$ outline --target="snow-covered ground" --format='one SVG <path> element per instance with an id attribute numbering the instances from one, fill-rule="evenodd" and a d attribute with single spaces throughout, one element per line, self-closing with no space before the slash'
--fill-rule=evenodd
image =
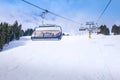
<path id="1" fill-rule="evenodd" d="M 88 39 L 88 35 L 82 35 L 80 36 L 64 36 L 61 41 L 32 41 L 31 42 L 30 37 L 23 37 L 18 41 L 14 41 L 5 46 L 4 50 L 0 53 L 0 80 L 120 80 L 120 36 L 112 36 L 114 35 L 109 36 L 97 35 L 92 35 L 92 39 Z"/>

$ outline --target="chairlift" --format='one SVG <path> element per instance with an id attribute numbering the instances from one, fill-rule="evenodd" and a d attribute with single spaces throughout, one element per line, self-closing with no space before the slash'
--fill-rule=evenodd
<path id="1" fill-rule="evenodd" d="M 85 27 L 81 27 L 80 26 L 79 31 L 86 31 L 88 29 Z"/>
<path id="2" fill-rule="evenodd" d="M 46 24 L 48 25 L 42 25 L 40 26 L 35 28 L 35 30 L 32 34 L 31 39 L 34 40 L 61 40 L 62 36 L 62 30 L 61 26 L 55 25 L 50 25 Z"/>

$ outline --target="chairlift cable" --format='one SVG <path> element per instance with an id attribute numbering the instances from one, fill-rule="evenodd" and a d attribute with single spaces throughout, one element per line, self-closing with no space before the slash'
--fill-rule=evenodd
<path id="1" fill-rule="evenodd" d="M 73 20 L 62 16 L 50 11 L 46 9 L 44 9 L 36 5 L 29 2 L 25 0 L 21 0 L 24 2 L 35 7 L 44 11 L 47 13 L 49 13 L 56 16 L 64 19 L 78 24 L 82 24 Z"/>
<path id="2" fill-rule="evenodd" d="M 112 1 L 113 0 L 110 0 L 106 6 L 101 14 L 98 18 L 97 22 L 98 22 L 105 12 L 109 6 Z"/>

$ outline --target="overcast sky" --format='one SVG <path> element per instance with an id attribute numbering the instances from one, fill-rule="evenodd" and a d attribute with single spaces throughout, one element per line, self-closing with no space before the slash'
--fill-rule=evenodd
<path id="1" fill-rule="evenodd" d="M 64 30 L 68 30 L 68 31 L 76 29 L 77 30 L 81 25 L 82 23 L 82 26 L 85 26 L 85 23 L 88 21 L 94 21 L 96 24 L 96 21 L 102 12 L 109 1 L 110 0 L 26 0 L 28 1 L 39 6 L 40 7 L 48 10 L 57 14 L 71 19 L 80 23 L 81 24 L 77 24 L 63 19 L 55 16 L 48 13 L 45 18 L 45 23 L 50 24 L 57 24 L 62 26 Z M 21 0 L 0 0 L 0 22 L 8 22 L 11 24 L 16 20 L 23 25 L 23 29 L 29 28 L 33 28 L 41 24 L 41 18 L 40 16 L 43 11 L 36 8 L 30 5 L 25 3 Z M 99 25 L 104 24 L 108 25 L 108 27 L 111 27 L 111 25 L 116 24 L 120 25 L 120 0 L 112 0 L 111 4 L 109 6 L 102 17 L 99 21 L 98 23 Z"/>

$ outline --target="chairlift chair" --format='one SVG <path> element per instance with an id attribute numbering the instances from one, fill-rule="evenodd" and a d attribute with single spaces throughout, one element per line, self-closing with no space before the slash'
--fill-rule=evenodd
<path id="1" fill-rule="evenodd" d="M 40 26 L 35 28 L 35 30 L 32 34 L 31 39 L 34 40 L 55 40 L 53 39 L 57 40 L 61 40 L 62 36 L 62 28 L 60 26 L 56 25 L 42 25 Z"/>

